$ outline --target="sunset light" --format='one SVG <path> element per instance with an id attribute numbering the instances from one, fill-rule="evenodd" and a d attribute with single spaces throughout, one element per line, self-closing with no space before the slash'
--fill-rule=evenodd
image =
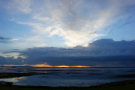
<path id="1" fill-rule="evenodd" d="M 0 90 L 41 90 L 100 90 L 135 90 L 135 0 L 0 0 Z"/>
<path id="2" fill-rule="evenodd" d="M 31 65 L 27 64 L 21 65 L 12 65 L 8 64 L 10 65 L 6 64 L 4 65 L 0 65 L 1 66 L 6 66 L 4 67 L 8 66 L 7 67 L 20 66 L 25 66 L 38 67 L 48 67 L 61 68 L 89 68 L 93 66 L 86 66 L 80 65 L 72 66 L 64 65 L 60 65 L 54 66 L 46 64 L 39 64 Z"/>

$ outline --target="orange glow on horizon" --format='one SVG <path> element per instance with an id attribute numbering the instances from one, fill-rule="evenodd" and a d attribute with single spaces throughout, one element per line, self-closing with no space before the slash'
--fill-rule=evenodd
<path id="1" fill-rule="evenodd" d="M 87 68 L 92 66 L 85 66 L 81 65 L 74 66 L 62 65 L 58 65 L 60 66 L 55 66 L 53 67 L 58 67 L 71 68 L 86 68 L 87 67 Z"/>
<path id="2" fill-rule="evenodd" d="M 9 64 L 3 64 L 5 65 L 0 65 L 1 66 L 30 66 L 26 64 L 21 65 L 17 65 Z"/>
<path id="3" fill-rule="evenodd" d="M 42 64 L 38 64 L 32 65 L 27 64 L 19 65 L 13 65 L 11 64 L 7 65 L 9 64 L 1 65 L 0 66 L 25 66 L 38 67 L 50 67 L 63 68 L 89 68 L 93 66 L 78 65 L 74 66 L 62 65 L 55 65 L 57 66 L 50 65 L 46 63 Z"/>
<path id="4" fill-rule="evenodd" d="M 53 67 L 53 66 L 46 63 L 42 64 L 29 65 L 29 66 L 36 67 Z"/>

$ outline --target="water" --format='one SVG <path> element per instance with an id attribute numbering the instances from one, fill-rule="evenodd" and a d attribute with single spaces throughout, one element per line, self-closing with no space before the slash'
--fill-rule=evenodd
<path id="1" fill-rule="evenodd" d="M 115 77 L 118 75 L 135 74 L 135 68 L 41 68 L 23 67 L 0 67 L 1 72 L 19 73 L 28 73 L 35 72 L 40 74 L 35 75 L 22 77 L 16 78 L 12 78 L 0 79 L 0 81 L 4 81 L 13 82 L 14 85 L 20 85 L 43 86 L 50 86 L 54 87 L 59 86 L 80 86 L 78 87 L 85 86 L 91 86 L 98 85 L 106 83 L 120 81 L 127 80 L 131 80 L 135 79 L 135 78 L 121 78 Z"/>

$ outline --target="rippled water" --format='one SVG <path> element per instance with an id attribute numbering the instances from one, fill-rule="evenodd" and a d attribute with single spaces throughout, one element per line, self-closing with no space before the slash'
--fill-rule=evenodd
<path id="1" fill-rule="evenodd" d="M 135 79 L 135 78 L 120 78 L 116 77 L 117 75 L 134 74 L 135 74 L 135 68 L 40 68 L 22 67 L 1 67 L 0 70 L 1 70 L 0 72 L 23 73 L 29 73 L 34 72 L 39 73 L 41 74 L 35 75 L 22 77 L 16 78 L 12 78 L 0 79 L 0 81 L 4 81 L 13 82 L 14 85 L 27 85 L 44 86 L 90 86 L 97 85 L 110 82 L 125 80 L 130 80 Z"/>

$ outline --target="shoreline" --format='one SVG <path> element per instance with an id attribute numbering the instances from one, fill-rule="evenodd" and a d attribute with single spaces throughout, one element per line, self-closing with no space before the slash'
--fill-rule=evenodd
<path id="1" fill-rule="evenodd" d="M 42 89 L 51 90 L 115 90 L 113 89 L 118 90 L 135 90 L 135 80 L 124 80 L 126 81 L 121 81 L 108 83 L 95 86 L 81 87 L 56 87 L 42 86 L 26 86 L 16 85 L 12 85 L 12 83 L 8 82 L 3 82 L 3 85 L 0 81 L 0 89 L 4 90 L 2 89 L 7 90 L 12 89 L 16 90 L 20 89 L 18 90 L 44 90 Z"/>
<path id="2" fill-rule="evenodd" d="M 81 87 L 77 86 L 57 86 L 55 87 L 51 86 L 53 87 L 49 86 L 34 86 L 24 85 L 26 86 L 22 85 L 13 85 L 13 83 L 12 82 L 8 82 L 0 81 L 0 90 L 45 90 L 43 89 L 48 90 L 135 90 L 135 75 L 134 73 L 132 74 L 123 74 L 115 76 L 115 78 L 131 78 L 129 79 L 133 78 L 134 79 L 130 80 L 116 81 L 112 82 L 99 85 L 91 86 L 79 86 Z M 0 79 L 7 78 L 23 77 L 31 76 L 35 75 L 39 75 L 43 73 L 28 72 L 26 73 L 13 73 L 9 72 L 7 73 L 0 73 Z"/>

